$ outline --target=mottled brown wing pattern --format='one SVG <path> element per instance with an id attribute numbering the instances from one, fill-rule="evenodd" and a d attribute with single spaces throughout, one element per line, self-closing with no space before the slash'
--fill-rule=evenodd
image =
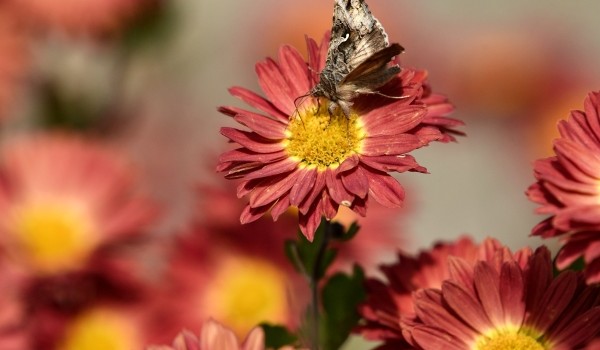
<path id="1" fill-rule="evenodd" d="M 393 78 L 400 70 L 398 65 L 388 66 L 391 59 L 403 51 L 400 45 L 396 44 L 389 45 L 387 34 L 378 20 L 373 16 L 364 0 L 335 0 L 331 39 L 328 50 L 325 66 L 319 76 L 319 83 L 311 90 L 310 94 L 315 97 L 324 97 L 329 100 L 329 110 L 332 114 L 339 105 L 345 115 L 349 116 L 353 99 L 360 94 L 373 92 Z"/>

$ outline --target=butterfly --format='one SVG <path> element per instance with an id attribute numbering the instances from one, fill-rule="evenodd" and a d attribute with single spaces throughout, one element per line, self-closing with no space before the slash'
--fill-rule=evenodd
<path id="1" fill-rule="evenodd" d="M 405 50 L 397 43 L 389 44 L 387 35 L 381 24 L 371 13 L 364 0 L 335 0 L 331 38 L 328 48 L 325 66 L 319 75 L 319 82 L 309 93 L 314 97 L 325 97 L 329 102 L 328 109 L 330 114 L 334 114 L 338 106 L 347 118 L 349 117 L 353 99 L 362 94 L 378 93 L 375 91 L 384 85 L 400 72 L 401 68 L 397 65 L 388 65 L 393 58 Z"/>

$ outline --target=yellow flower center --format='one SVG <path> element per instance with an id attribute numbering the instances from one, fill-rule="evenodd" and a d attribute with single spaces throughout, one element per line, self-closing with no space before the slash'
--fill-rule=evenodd
<path id="1" fill-rule="evenodd" d="M 14 214 L 13 231 L 21 258 L 33 268 L 41 272 L 48 273 L 56 272 L 65 269 L 77 267 L 90 253 L 96 244 L 97 239 L 89 213 L 82 208 L 71 203 L 36 203 L 25 205 L 16 210 Z"/>
<path id="2" fill-rule="evenodd" d="M 142 345 L 141 337 L 134 323 L 122 314 L 115 311 L 97 309 L 83 315 L 75 319 L 72 324 L 68 326 L 64 340 L 58 348 L 60 350 L 123 350 L 140 349 Z"/>
<path id="3" fill-rule="evenodd" d="M 535 338 L 525 332 L 520 331 L 519 328 L 513 327 L 495 330 L 486 335 L 482 335 L 476 342 L 472 350 L 504 350 L 508 349 L 521 350 L 544 350 L 547 348 Z"/>
<path id="4" fill-rule="evenodd" d="M 298 110 L 290 122 L 286 132 L 287 138 L 285 142 L 285 148 L 290 157 L 309 167 L 317 167 L 320 171 L 329 167 L 336 167 L 349 157 L 360 151 L 361 143 L 365 136 L 358 114 L 352 113 L 349 118 L 342 113 L 339 107 L 333 115 L 329 114 L 327 102 L 319 105 L 314 104 Z"/>
<path id="5" fill-rule="evenodd" d="M 272 264 L 262 260 L 249 258 L 232 257 L 225 260 L 210 283 L 207 291 L 203 297 L 202 308 L 207 314 L 231 328 L 241 340 L 254 327 L 259 323 L 265 321 L 276 323 L 286 323 L 289 314 L 286 289 L 286 281 L 284 273 Z"/>

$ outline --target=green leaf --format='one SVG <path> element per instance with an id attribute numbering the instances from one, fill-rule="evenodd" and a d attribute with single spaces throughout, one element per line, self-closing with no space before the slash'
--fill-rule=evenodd
<path id="1" fill-rule="evenodd" d="M 288 258 L 300 273 L 302 273 L 311 279 L 317 282 L 324 276 L 327 269 L 335 259 L 336 251 L 329 248 L 329 244 L 331 232 L 338 229 L 332 223 L 322 218 L 321 223 L 316 231 L 312 242 L 308 241 L 299 231 L 298 238 L 294 241 L 286 241 L 285 246 L 285 251 Z"/>
<path id="2" fill-rule="evenodd" d="M 349 241 L 355 237 L 358 232 L 360 228 L 360 227 L 355 220 L 348 229 L 341 237 L 337 238 L 339 240 L 344 242 Z"/>
<path id="3" fill-rule="evenodd" d="M 364 287 L 364 271 L 355 264 L 352 275 L 338 273 L 332 276 L 323 288 L 322 293 L 323 316 L 321 326 L 321 337 L 324 350 L 330 350 L 339 349 L 349 336 L 353 328 L 357 325 L 360 318 L 357 309 L 358 305 L 365 300 L 366 294 Z"/>
<path id="4" fill-rule="evenodd" d="M 259 326 L 262 328 L 265 334 L 265 348 L 270 348 L 277 349 L 282 347 L 286 345 L 294 345 L 297 341 L 297 336 L 291 332 L 283 326 L 279 325 L 273 325 L 266 323 L 261 323 Z"/>

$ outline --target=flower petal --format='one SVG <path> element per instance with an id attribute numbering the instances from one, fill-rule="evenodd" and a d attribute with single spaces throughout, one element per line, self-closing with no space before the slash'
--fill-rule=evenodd
<path id="1" fill-rule="evenodd" d="M 233 141 L 247 148 L 252 151 L 262 153 L 273 153 L 283 150 L 283 145 L 279 142 L 274 142 L 259 135 L 255 133 L 243 131 L 236 129 L 227 127 L 223 127 L 221 130 L 221 134 Z"/>
<path id="2" fill-rule="evenodd" d="M 369 179 L 369 195 L 379 203 L 387 207 L 393 208 L 402 206 L 404 198 L 404 190 L 400 184 L 392 177 L 384 173 L 367 172 L 367 176 Z"/>
<path id="3" fill-rule="evenodd" d="M 229 93 L 234 96 L 239 98 L 251 106 L 270 115 L 283 122 L 287 123 L 289 120 L 289 116 L 284 113 L 276 107 L 269 101 L 253 92 L 247 89 L 240 87 L 233 87 L 229 89 Z"/>

